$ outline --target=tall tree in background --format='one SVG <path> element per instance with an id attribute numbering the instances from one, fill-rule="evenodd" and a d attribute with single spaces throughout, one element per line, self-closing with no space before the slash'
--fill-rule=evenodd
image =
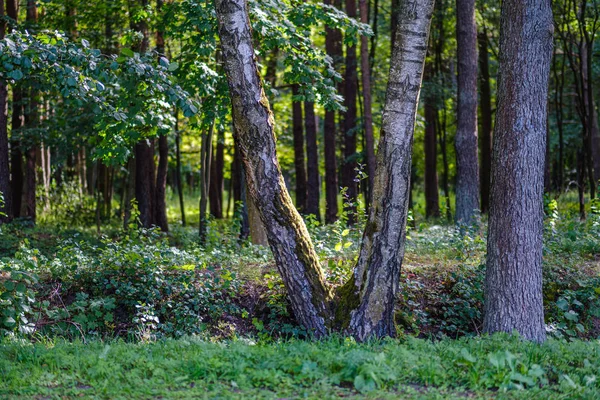
<path id="1" fill-rule="evenodd" d="M 338 195 L 339 189 L 338 185 L 337 168 L 336 134 L 337 130 L 336 117 L 336 110 L 325 109 L 324 132 L 325 183 L 326 197 L 326 204 L 325 223 L 332 223 L 337 220 L 338 208 Z M 326 28 L 326 41 L 325 45 L 327 54 L 331 57 L 335 66 L 339 66 L 342 57 L 341 38 L 341 32 L 328 26 Z M 341 5 L 341 0 L 336 0 L 334 6 L 339 9 Z M 332 0 L 326 0 L 324 4 L 332 4 Z"/>
<path id="2" fill-rule="evenodd" d="M 307 177 L 307 187 L 306 214 L 313 215 L 320 221 L 320 192 L 319 171 L 316 116 L 314 110 L 314 102 L 305 101 L 304 104 L 304 124 L 306 133 Z"/>
<path id="3" fill-rule="evenodd" d="M 479 199 L 478 141 L 477 136 L 477 31 L 475 21 L 475 0 L 456 0 L 457 21 L 456 26 L 457 34 L 458 84 L 458 106 L 457 127 L 455 142 L 457 165 L 456 202 L 456 222 L 462 224 L 470 224 L 476 211 L 480 208 Z"/>
<path id="4" fill-rule="evenodd" d="M 12 200 L 12 216 L 16 218 L 21 216 L 24 178 L 23 163 L 23 156 L 21 148 L 21 141 L 16 137 L 18 132 L 24 127 L 23 104 L 23 91 L 21 85 L 14 85 L 12 92 L 11 138 L 10 143 L 11 184 Z M 18 0 L 7 0 L 6 5 L 6 14 L 12 21 L 17 22 L 19 5 Z"/>
<path id="5" fill-rule="evenodd" d="M 426 217 L 440 217 L 438 181 L 437 172 L 437 111 L 435 101 L 434 90 L 430 87 L 425 96 L 424 106 L 425 120 L 425 135 L 424 139 L 425 157 L 425 203 Z M 433 77 L 431 61 L 425 64 L 424 79 L 430 83 Z"/>
<path id="6" fill-rule="evenodd" d="M 366 156 L 367 172 L 368 175 L 367 196 L 366 202 L 368 210 L 371 200 L 371 196 L 374 183 L 375 171 L 375 159 L 372 110 L 370 62 L 369 56 L 368 41 L 368 37 L 362 34 L 361 39 L 360 53 L 361 55 L 361 72 L 363 96 L 363 116 L 365 147 L 364 152 Z M 367 0 L 359 0 L 360 18 L 362 23 L 368 24 L 368 4 Z"/>
<path id="7" fill-rule="evenodd" d="M 341 186 L 346 188 L 346 197 L 345 202 L 348 215 L 348 224 L 354 224 L 356 221 L 356 204 L 358 193 L 358 186 L 356 181 L 357 169 L 358 164 L 356 159 L 357 143 L 357 131 L 356 127 L 357 119 L 357 93 L 358 87 L 357 60 L 357 53 L 356 44 L 348 44 L 346 48 L 345 71 L 343 92 L 344 96 L 344 104 L 346 111 L 344 115 L 343 130 L 343 161 L 341 167 Z M 356 0 L 346 0 L 345 2 L 347 15 L 352 18 L 356 18 L 357 14 L 357 7 Z"/>
<path id="8" fill-rule="evenodd" d="M 491 195 L 487 253 L 484 329 L 488 333 L 517 331 L 526 339 L 540 342 L 545 339 L 542 290 L 543 199 L 549 71 L 552 52 L 552 42 L 553 24 L 550 0 L 504 0 L 501 15 L 497 112 L 493 143 Z"/>
<path id="9" fill-rule="evenodd" d="M 480 208 L 482 213 L 487 213 L 489 208 L 491 161 L 492 147 L 491 149 L 492 127 L 492 100 L 490 79 L 488 46 L 488 34 L 485 25 L 482 30 L 478 34 L 478 40 L 479 50 L 478 54 L 479 60 L 479 76 L 480 98 L 480 129 L 479 133 L 480 141 L 480 182 L 481 204 Z"/>
<path id="10" fill-rule="evenodd" d="M 307 180 L 306 175 L 304 151 L 304 135 L 303 122 L 302 103 L 296 99 L 292 99 L 292 125 L 293 133 L 294 155 L 294 162 L 296 178 L 296 208 L 302 213 L 306 213 Z M 293 97 L 299 96 L 299 90 L 297 85 L 293 85 L 292 90 Z"/>
<path id="11" fill-rule="evenodd" d="M 0 81 L 0 196 L 3 198 L 0 201 L 0 222 L 4 222 L 11 219 L 12 213 L 12 195 L 10 183 L 9 154 L 8 121 L 8 92 L 6 84 Z M 4 4 L 4 0 L 0 0 L 0 40 L 4 38 L 6 31 L 6 16 Z"/>

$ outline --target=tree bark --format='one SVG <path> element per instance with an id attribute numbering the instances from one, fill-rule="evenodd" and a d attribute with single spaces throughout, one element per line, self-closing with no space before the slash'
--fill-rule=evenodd
<path id="1" fill-rule="evenodd" d="M 245 0 L 216 0 L 215 4 L 225 68 L 229 84 L 235 128 L 234 138 L 238 144 L 245 171 L 249 194 L 257 207 L 267 232 L 267 237 L 279 271 L 285 284 L 295 317 L 309 332 L 317 337 L 324 336 L 330 323 L 328 303 L 330 296 L 319 261 L 303 221 L 296 210 L 286 189 L 277 159 L 272 114 L 258 74 Z"/>
<path id="2" fill-rule="evenodd" d="M 166 135 L 161 135 L 158 139 L 159 160 L 157 170 L 155 192 L 155 199 L 154 210 L 155 214 L 154 219 L 155 224 L 164 232 L 169 232 L 166 207 L 166 187 L 168 171 L 168 155 L 169 151 L 168 146 L 168 140 Z"/>
<path id="3" fill-rule="evenodd" d="M 488 333 L 517 331 L 527 340 L 541 342 L 545 340 L 542 289 L 543 189 L 549 76 L 552 47 L 553 21 L 550 0 L 506 0 L 501 4 L 500 53 L 496 123 L 493 140 L 492 170 L 485 292 L 484 331 Z"/>
<path id="4" fill-rule="evenodd" d="M 336 120 L 336 111 L 327 109 L 325 112 L 324 129 L 325 184 L 326 194 L 326 207 L 325 222 L 329 224 L 333 223 L 337 220 L 338 208 L 338 197 L 339 189 L 338 185 L 337 166 L 336 135 L 337 131 Z M 332 57 L 334 65 L 337 69 L 341 61 L 342 56 L 341 39 L 341 34 L 339 30 L 326 27 L 326 43 L 325 43 L 327 54 Z M 341 1 L 337 0 L 335 6 L 338 7 Z M 331 0 L 326 0 L 326 4 L 332 4 Z"/>
<path id="5" fill-rule="evenodd" d="M 200 187 L 199 220 L 199 235 L 201 243 L 205 242 L 207 231 L 207 208 L 209 199 L 208 197 L 208 193 L 210 185 L 211 165 L 212 147 L 212 141 L 214 125 L 214 120 L 210 126 L 202 136 L 201 147 L 201 159 L 200 182 Z"/>
<path id="6" fill-rule="evenodd" d="M 425 194 L 426 216 L 428 218 L 432 217 L 437 218 L 440 216 L 438 183 L 437 168 L 437 112 L 434 99 L 432 94 L 428 93 L 425 99 L 424 109 L 425 115 L 425 135 L 424 139 L 425 157 Z M 432 69 L 430 64 L 425 64 L 425 80 L 432 80 Z"/>
<path id="7" fill-rule="evenodd" d="M 358 86 L 357 63 L 357 52 L 356 45 L 347 45 L 346 50 L 344 85 L 344 105 L 346 109 L 344 120 L 343 160 L 341 173 L 342 187 L 346 188 L 346 197 L 344 200 L 344 208 L 347 215 L 349 225 L 353 225 L 356 221 L 358 186 L 356 179 L 358 165 L 356 160 L 357 140 L 356 124 L 357 120 L 357 92 Z M 345 2 L 347 15 L 352 18 L 356 18 L 357 14 L 356 0 L 346 0 Z"/>
<path id="8" fill-rule="evenodd" d="M 294 162 L 296 178 L 296 207 L 301 213 L 305 213 L 306 209 L 307 193 L 307 182 L 304 152 L 304 136 L 303 125 L 302 102 L 292 99 L 292 113 L 294 156 Z M 297 84 L 292 86 L 293 97 L 299 95 L 299 89 Z"/>
<path id="9" fill-rule="evenodd" d="M 181 163 L 180 140 L 180 135 L 178 121 L 178 112 L 175 108 L 175 134 L 176 156 L 176 172 L 177 188 L 179 200 L 181 216 L 182 226 L 186 227 L 186 220 L 184 203 L 183 190 L 183 182 L 181 174 Z"/>
<path id="10" fill-rule="evenodd" d="M 375 174 L 375 159 L 372 110 L 371 89 L 370 62 L 369 62 L 368 39 L 364 34 L 361 38 L 361 45 L 360 49 L 361 59 L 361 72 L 364 108 L 364 130 L 366 150 L 365 148 L 368 178 L 366 205 L 368 211 L 371 201 L 371 197 Z M 359 0 L 360 14 L 361 22 L 365 24 L 369 24 L 367 11 L 368 7 L 368 0 Z"/>
<path id="11" fill-rule="evenodd" d="M 489 209 L 489 200 L 491 161 L 492 147 L 491 149 L 492 127 L 492 114 L 491 91 L 488 48 L 488 35 L 485 28 L 478 34 L 479 52 L 479 71 L 480 105 L 481 116 L 480 125 L 480 190 L 481 198 L 481 213 L 487 213 Z"/>
<path id="12" fill-rule="evenodd" d="M 210 211 L 212 216 L 217 219 L 223 219 L 223 191 L 224 179 L 223 175 L 224 163 L 224 136 L 225 132 L 223 130 L 219 130 L 217 137 L 217 141 L 216 146 L 213 142 L 213 157 L 214 162 L 211 163 L 211 175 L 209 195 L 210 199 Z"/>
<path id="13" fill-rule="evenodd" d="M 321 220 L 319 207 L 320 203 L 320 188 L 319 171 L 316 117 L 314 111 L 314 103 L 310 102 L 305 102 L 304 104 L 306 139 L 307 169 L 307 187 L 306 214 L 315 216 L 318 221 Z"/>
<path id="14" fill-rule="evenodd" d="M 415 122 L 434 1 L 426 0 L 418 2 L 401 2 L 398 17 L 398 26 L 392 58 L 377 157 L 377 167 L 373 195 L 373 202 L 364 234 L 358 262 L 352 280 L 358 297 L 359 305 L 351 314 L 349 330 L 356 339 L 361 341 L 371 337 L 395 336 L 394 309 L 400 274 L 400 270 L 404 254 L 410 183 L 412 146 Z"/>
<path id="15" fill-rule="evenodd" d="M 469 225 L 480 206 L 479 201 L 478 143 L 477 136 L 477 31 L 475 21 L 475 0 L 456 0 L 457 17 L 458 83 L 458 105 L 457 128 L 455 142 L 457 164 L 456 201 L 456 222 L 460 224 Z"/>

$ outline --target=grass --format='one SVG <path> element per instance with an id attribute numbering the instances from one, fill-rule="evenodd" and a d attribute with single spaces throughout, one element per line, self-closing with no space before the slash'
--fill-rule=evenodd
<path id="1" fill-rule="evenodd" d="M 600 344 L 596 342 L 570 342 L 550 340 L 545 345 L 535 345 L 507 335 L 490 337 L 433 342 L 414 338 L 359 344 L 347 339 L 335 337 L 319 342 L 295 341 L 255 344 L 247 340 L 212 343 L 190 338 L 160 341 L 155 343 L 93 342 L 86 344 L 80 342 L 8 343 L 0 344 L 0 398 L 112 398 L 331 398 L 364 396 L 368 398 L 544 398 L 549 399 L 600 398 Z"/>

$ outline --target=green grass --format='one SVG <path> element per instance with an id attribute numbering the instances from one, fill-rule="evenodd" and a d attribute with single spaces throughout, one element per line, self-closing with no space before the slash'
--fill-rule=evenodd
<path id="1" fill-rule="evenodd" d="M 551 340 L 541 346 L 523 342 L 515 337 L 497 335 L 490 338 L 447 340 L 436 342 L 411 338 L 356 345 L 352 340 L 335 337 L 323 342 L 296 341 L 254 344 L 246 340 L 212 343 L 191 339 L 167 340 L 154 343 L 96 342 L 86 344 L 59 341 L 55 343 L 7 343 L 0 345 L 0 397 L 5 398 L 264 398 L 329 398 L 363 396 L 370 398 L 542 398 L 547 399 L 600 398 L 600 346 L 599 342 L 568 342 Z"/>

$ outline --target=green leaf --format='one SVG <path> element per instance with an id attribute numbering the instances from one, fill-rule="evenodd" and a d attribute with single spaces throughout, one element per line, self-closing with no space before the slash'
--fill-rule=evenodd
<path id="1" fill-rule="evenodd" d="M 24 75 L 21 70 L 18 69 L 11 71 L 9 74 L 10 77 L 16 81 L 17 81 L 23 78 Z"/>
<path id="2" fill-rule="evenodd" d="M 27 289 L 26 285 L 23 283 L 21 282 L 16 285 L 16 292 L 21 293 L 25 293 Z"/>
<path id="3" fill-rule="evenodd" d="M 15 283 L 11 281 L 6 281 L 4 284 L 4 288 L 8 291 L 13 291 L 15 287 Z"/>
<path id="4" fill-rule="evenodd" d="M 168 65 L 168 71 L 172 72 L 178 69 L 179 68 L 179 64 L 177 62 L 173 62 Z"/>
<path id="5" fill-rule="evenodd" d="M 127 48 L 123 48 L 121 51 L 121 55 L 126 56 L 124 57 L 129 57 L 129 58 L 134 56 L 134 52 L 131 49 Z"/>

